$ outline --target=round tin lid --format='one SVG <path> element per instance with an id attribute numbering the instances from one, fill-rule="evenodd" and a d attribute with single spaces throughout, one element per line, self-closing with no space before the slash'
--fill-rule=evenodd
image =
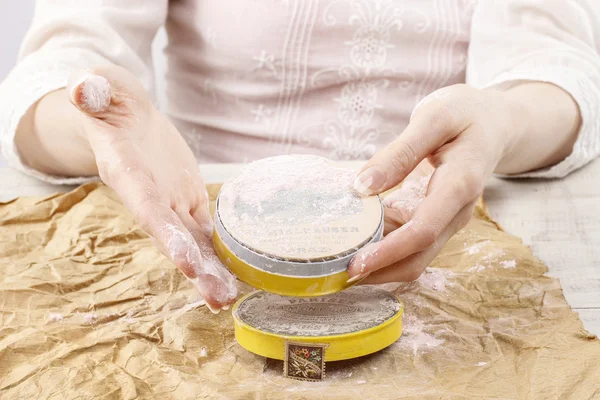
<path id="1" fill-rule="evenodd" d="M 237 178 L 224 184 L 219 196 L 217 213 L 222 224 L 232 238 L 244 246 L 258 253 L 284 260 L 307 262 L 338 258 L 353 252 L 370 241 L 380 226 L 383 212 L 378 196 L 363 197 L 352 189 L 355 171 L 337 167 L 327 159 L 309 155 L 294 155 L 273 157 L 254 162 L 248 165 Z"/>
<path id="2" fill-rule="evenodd" d="M 326 296 L 309 298 L 298 298 L 286 297 L 261 291 L 250 294 L 238 301 L 234 307 L 233 314 L 236 325 L 236 338 L 243 347 L 254 353 L 276 359 L 283 359 L 285 341 L 325 344 L 328 348 L 326 360 L 331 361 L 353 358 L 372 353 L 388 346 L 401 336 L 401 318 L 403 306 L 396 296 L 385 290 L 372 286 L 356 286 L 341 292 Z"/>

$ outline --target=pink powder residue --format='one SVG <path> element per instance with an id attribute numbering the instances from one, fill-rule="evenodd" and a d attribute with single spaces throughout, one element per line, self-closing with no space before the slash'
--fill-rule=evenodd
<path id="1" fill-rule="evenodd" d="M 449 270 L 434 268 L 427 268 L 424 272 L 419 278 L 416 282 L 425 288 L 437 291 L 444 291 L 449 286 L 455 285 L 447 279 L 455 274 Z"/>
<path id="2" fill-rule="evenodd" d="M 309 222 L 319 225 L 340 217 L 360 212 L 362 205 L 359 194 L 355 192 L 352 185 L 355 175 L 355 170 L 337 167 L 325 158 L 308 155 L 283 155 L 253 162 L 244 168 L 239 176 L 223 185 L 219 201 L 227 206 L 220 207 L 221 219 L 248 224 L 256 223 L 259 228 L 264 228 L 264 222 L 275 224 L 297 224 Z M 240 209 L 246 210 L 240 213 Z M 262 234 L 258 230 L 256 234 Z"/>
<path id="3" fill-rule="evenodd" d="M 480 264 L 476 264 L 476 265 L 468 269 L 468 272 L 481 272 L 485 270 L 486 268 L 485 266 Z"/>
<path id="4" fill-rule="evenodd" d="M 384 201 L 384 206 L 401 211 L 408 212 L 411 216 L 425 197 L 427 189 L 431 176 L 426 176 L 419 179 L 405 181 L 399 189 L 389 194 Z"/>
<path id="5" fill-rule="evenodd" d="M 424 321 L 419 320 L 416 316 L 405 314 L 403 321 L 403 334 L 398 343 L 399 346 L 403 348 L 407 348 L 412 350 L 413 355 L 417 355 L 418 352 L 428 351 L 437 347 L 444 343 L 444 339 L 439 339 L 432 335 L 424 331 L 425 327 Z"/>
<path id="6" fill-rule="evenodd" d="M 58 322 L 63 320 L 64 318 L 62 314 L 58 313 L 49 313 L 48 316 L 49 321 L 52 322 Z"/>
<path id="7" fill-rule="evenodd" d="M 508 269 L 516 268 L 516 260 L 512 259 L 514 260 L 504 260 L 500 262 L 500 264 L 503 268 Z"/>
<path id="8" fill-rule="evenodd" d="M 86 324 L 93 324 L 98 320 L 99 316 L 95 313 L 85 313 L 87 314 L 83 314 L 83 318 Z"/>
<path id="9" fill-rule="evenodd" d="M 488 240 L 484 241 L 478 242 L 474 244 L 469 247 L 466 247 L 466 242 L 465 245 L 467 253 L 467 254 L 472 255 L 476 254 L 481 253 L 486 246 L 492 242 Z"/>

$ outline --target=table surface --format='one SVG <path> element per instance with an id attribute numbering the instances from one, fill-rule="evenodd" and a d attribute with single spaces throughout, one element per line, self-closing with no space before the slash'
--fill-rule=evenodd
<path id="1" fill-rule="evenodd" d="M 578 312 L 587 330 L 600 337 L 600 250 L 597 246 L 600 242 L 600 159 L 562 180 L 503 180 L 492 178 L 487 186 L 484 197 L 492 217 L 508 232 L 520 237 L 549 268 L 549 275 L 560 279 L 566 299 L 573 309 Z M 0 168 L 0 202 L 5 202 L 19 196 L 41 196 L 73 189 L 68 186 L 56 186 L 44 183 L 7 168 Z M 242 164 L 207 164 L 200 166 L 206 183 L 220 183 L 237 173 Z M 348 162 L 347 167 L 358 168 L 362 163 Z"/>

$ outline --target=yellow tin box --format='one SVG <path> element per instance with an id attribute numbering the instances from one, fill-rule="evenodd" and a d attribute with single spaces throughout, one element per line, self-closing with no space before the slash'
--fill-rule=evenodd
<path id="1" fill-rule="evenodd" d="M 379 351 L 395 342 L 401 336 L 403 305 L 391 292 L 372 286 L 356 286 L 344 291 L 327 296 L 307 298 L 293 298 L 260 291 L 249 294 L 238 301 L 233 308 L 236 339 L 242 347 L 256 354 L 273 359 L 284 360 L 285 372 L 288 377 L 309 380 L 320 380 L 324 377 L 325 362 L 344 360 L 359 357 Z"/>
<path id="2" fill-rule="evenodd" d="M 383 230 L 383 208 L 378 196 L 364 197 L 355 192 L 352 187 L 354 171 L 336 167 L 334 163 L 321 157 L 303 156 L 279 156 L 251 163 L 237 178 L 224 184 L 217 199 L 215 218 L 214 244 L 218 256 L 238 278 L 256 288 L 286 296 L 306 297 L 319 296 L 338 292 L 351 286 L 347 272 L 348 263 L 359 249 L 382 238 Z"/>

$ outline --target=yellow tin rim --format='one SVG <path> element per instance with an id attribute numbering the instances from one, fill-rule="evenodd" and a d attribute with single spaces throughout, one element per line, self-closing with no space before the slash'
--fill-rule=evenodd
<path id="1" fill-rule="evenodd" d="M 298 277 L 282 275 L 267 272 L 259 269 L 245 262 L 236 256 L 223 241 L 215 229 L 213 236 L 213 241 L 216 253 L 233 274 L 237 276 L 239 279 L 255 288 L 264 290 L 268 292 L 285 296 L 302 297 L 313 297 L 336 293 L 350 287 L 355 283 L 348 283 L 349 277 L 347 270 L 330 275 L 314 277 Z"/>
<path id="2" fill-rule="evenodd" d="M 232 312 L 235 324 L 235 336 L 239 344 L 247 350 L 261 356 L 274 359 L 283 360 L 285 355 L 285 343 L 290 342 L 326 344 L 325 358 L 326 362 L 346 360 L 363 356 L 377 352 L 391 345 L 401 337 L 402 331 L 402 317 L 404 310 L 404 305 L 400 299 L 394 295 L 400 306 L 399 310 L 390 318 L 379 325 L 363 330 L 339 335 L 317 336 L 295 336 L 281 335 L 270 332 L 263 331 L 244 322 L 239 318 L 237 312 L 241 304 L 248 298 L 257 293 L 256 291 L 244 296 L 235 303 Z"/>

